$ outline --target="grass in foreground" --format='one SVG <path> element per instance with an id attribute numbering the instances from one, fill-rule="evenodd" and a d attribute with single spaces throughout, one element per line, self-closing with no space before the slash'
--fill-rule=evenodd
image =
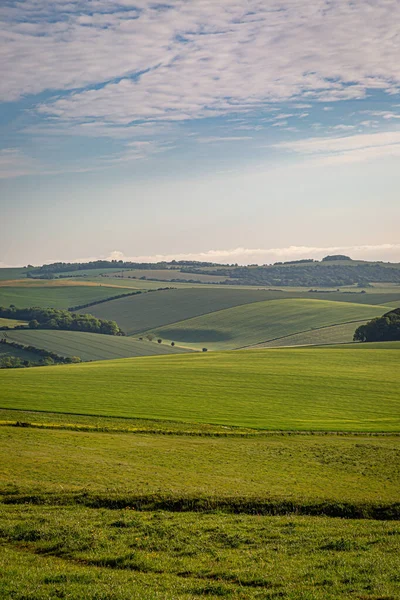
<path id="1" fill-rule="evenodd" d="M 46 330 L 20 330 L 15 332 L 7 332 L 7 338 L 22 344 L 30 345 L 56 353 L 62 356 L 79 356 L 83 361 L 100 360 L 105 360 L 138 356 L 144 356 L 176 354 L 189 351 L 165 344 L 159 344 L 155 341 L 150 343 L 147 339 L 140 340 L 124 337 L 105 335 L 83 332 Z M 2 333 L 0 330 L 0 339 Z"/>
<path id="2" fill-rule="evenodd" d="M 400 393 L 399 350 L 375 349 L 361 351 L 356 348 L 316 348 L 249 350 L 238 352 L 187 354 L 164 357 L 144 357 L 114 361 L 45 367 L 39 369 L 3 370 L 0 374 L 0 407 L 57 412 L 111 416 L 148 418 L 242 426 L 275 430 L 400 431 Z"/>
<path id="3" fill-rule="evenodd" d="M 400 437 L 394 436 L 280 435 L 237 437 L 213 437 L 132 433 L 122 433 L 2 426 L 0 430 L 0 444 L 3 454 L 0 469 L 0 496 L 15 498 L 46 495 L 62 503 L 68 502 L 68 495 L 85 492 L 89 496 L 83 502 L 108 506 L 128 506 L 135 501 L 148 503 L 152 506 L 188 507 L 192 498 L 199 507 L 203 503 L 247 512 L 257 506 L 270 503 L 278 513 L 286 510 L 320 514 L 363 514 L 363 507 L 371 504 L 376 507 L 396 505 L 400 485 Z M 340 508 L 347 503 L 348 509 Z"/>
<path id="4" fill-rule="evenodd" d="M 71 600 L 191 599 L 202 597 L 213 598 L 311 600 L 395 600 L 400 594 L 399 560 L 400 528 L 399 523 L 304 517 L 276 517 L 211 514 L 179 514 L 87 509 L 83 507 L 36 507 L 26 506 L 0 507 L 0 534 L 2 542 L 0 554 L 0 595 L 3 600 L 47 600 L 51 598 L 67 598 Z"/>

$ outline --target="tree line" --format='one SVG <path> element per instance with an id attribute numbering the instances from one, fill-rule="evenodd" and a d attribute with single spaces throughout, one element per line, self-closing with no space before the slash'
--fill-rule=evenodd
<path id="1" fill-rule="evenodd" d="M 379 263 L 367 263 L 361 264 L 356 262 L 348 261 L 344 264 L 340 264 L 327 260 L 328 261 L 315 262 L 287 263 L 279 265 L 250 267 L 246 266 L 218 268 L 211 270 L 186 267 L 181 269 L 181 273 L 206 274 L 229 278 L 229 281 L 221 282 L 227 285 L 260 285 L 267 286 L 332 287 L 337 287 L 353 285 L 366 286 L 371 282 L 387 282 L 400 284 L 400 269 L 393 266 L 385 266 Z"/>
<path id="2" fill-rule="evenodd" d="M 106 334 L 107 335 L 124 335 L 124 333 L 120 328 L 115 321 L 99 319 L 89 314 L 79 314 L 60 309 L 35 307 L 25 308 L 17 308 L 12 305 L 7 308 L 0 306 L 0 317 L 8 319 L 14 319 L 28 322 L 31 329 L 53 329 L 77 331 Z M 27 328 L 23 326 L 17 326 L 18 329 Z M 7 326 L 0 329 L 9 329 Z"/>

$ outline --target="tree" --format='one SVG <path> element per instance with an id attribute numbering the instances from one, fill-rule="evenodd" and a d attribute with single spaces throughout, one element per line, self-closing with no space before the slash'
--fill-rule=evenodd
<path id="1" fill-rule="evenodd" d="M 368 342 L 393 341 L 400 340 L 400 309 L 395 309 L 378 318 L 373 319 L 364 325 L 357 328 L 354 334 L 353 341 Z"/>
<path id="2" fill-rule="evenodd" d="M 37 329 L 39 326 L 39 322 L 35 319 L 34 319 L 29 322 L 29 328 L 32 329 Z"/>

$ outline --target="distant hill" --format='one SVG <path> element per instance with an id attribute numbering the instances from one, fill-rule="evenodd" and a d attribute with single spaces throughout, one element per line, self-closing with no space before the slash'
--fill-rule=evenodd
<path id="1" fill-rule="evenodd" d="M 372 283 L 383 283 L 400 284 L 400 264 L 390 263 L 354 261 L 344 256 L 325 257 L 321 262 L 309 260 L 299 261 L 291 261 L 287 263 L 278 263 L 274 265 L 254 266 L 240 266 L 208 269 L 204 268 L 198 269 L 187 267 L 182 268 L 181 272 L 190 273 L 194 276 L 197 273 L 206 273 L 228 278 L 227 285 L 231 284 L 275 286 L 322 287 L 337 287 L 357 285 L 361 288 L 366 287 Z"/>

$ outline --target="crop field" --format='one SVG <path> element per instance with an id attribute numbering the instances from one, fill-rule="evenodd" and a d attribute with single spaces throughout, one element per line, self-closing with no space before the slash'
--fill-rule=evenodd
<path id="1" fill-rule="evenodd" d="M 150 280 L 170 281 L 176 279 L 185 281 L 194 280 L 206 283 L 217 283 L 230 279 L 224 276 L 216 276 L 204 274 L 184 273 L 177 269 L 129 269 L 127 270 L 119 271 L 118 274 L 125 278 L 134 277 L 139 279 L 143 277 Z"/>
<path id="2" fill-rule="evenodd" d="M 9 306 L 12 304 L 19 308 L 30 307 L 51 307 L 61 309 L 66 309 L 72 306 L 80 305 L 91 302 L 114 296 L 120 293 L 125 293 L 113 287 L 103 287 L 95 285 L 67 285 L 63 284 L 59 286 L 53 285 L 32 285 L 26 286 L 4 287 L 0 286 L 0 306 Z M 84 312 L 91 312 L 87 308 Z"/>
<path id="3" fill-rule="evenodd" d="M 14 319 L 0 318 L 0 327 L 6 327 L 13 328 L 19 325 L 25 325 L 27 324 L 23 321 L 15 320 Z M 1 336 L 1 331 L 0 334 Z"/>
<path id="4" fill-rule="evenodd" d="M 353 335 L 356 327 L 366 323 L 361 321 L 356 323 L 347 323 L 339 325 L 328 326 L 313 330 L 287 336 L 272 341 L 266 342 L 252 346 L 251 348 L 270 348 L 290 346 L 324 345 L 333 344 L 347 344 L 353 342 Z"/>
<path id="5" fill-rule="evenodd" d="M 356 345 L 353 349 L 314 348 L 250 350 L 220 353 L 206 353 L 171 356 L 142 357 L 123 360 L 4 371 L 0 373 L 1 407 L 44 411 L 124 417 L 135 417 L 250 427 L 273 430 L 400 431 L 400 393 L 399 350 L 376 349 L 360 351 Z"/>
<path id="6" fill-rule="evenodd" d="M 242 290 L 199 288 L 187 289 L 166 290 L 114 300 L 97 306 L 90 307 L 90 313 L 99 318 L 116 320 L 120 327 L 129 335 L 185 319 L 230 307 L 266 299 L 273 296 L 274 293 L 257 290 Z"/>
<path id="7" fill-rule="evenodd" d="M 140 356 L 145 356 L 169 354 L 179 354 L 188 350 L 145 340 L 139 340 L 131 338 L 83 332 L 48 330 L 20 330 L 13 332 L 7 332 L 7 339 L 29 346 L 33 346 L 53 352 L 66 357 L 79 356 L 83 361 L 102 360 Z M 0 340 L 4 333 L 0 331 Z"/>
<path id="8" fill-rule="evenodd" d="M 30 363 L 35 363 L 39 362 L 40 358 L 37 353 L 32 352 L 18 348 L 14 348 L 8 345 L 4 344 L 0 344 L 0 359 L 6 357 L 15 357 L 21 359 L 22 361 L 26 360 L 32 362 Z M 0 339 L 3 332 L 0 331 Z"/>
<path id="9" fill-rule="evenodd" d="M 190 319 L 152 330 L 155 335 L 161 338 L 175 341 L 179 344 L 195 348 L 205 346 L 210 350 L 232 349 L 260 344 L 295 334 L 339 324 L 353 321 L 354 331 L 357 326 L 357 322 L 382 315 L 387 307 L 326 301 L 311 299 L 283 299 L 253 303 L 227 309 Z"/>
<path id="10" fill-rule="evenodd" d="M 21 268 L 0 268 L 0 281 L 3 280 L 8 280 L 19 279 L 25 277 L 26 277 L 26 273 L 30 270 L 22 268 Z"/>
<path id="11" fill-rule="evenodd" d="M 113 320 L 129 335 L 161 327 L 203 315 L 207 315 L 218 320 L 223 314 L 219 312 L 213 317 L 210 313 L 238 306 L 272 300 L 289 299 L 303 299 L 314 303 L 316 299 L 326 300 L 325 296 L 329 296 L 328 303 L 332 297 L 326 294 L 322 299 L 319 295 L 304 294 L 297 292 L 273 291 L 257 289 L 235 289 L 225 286 L 225 288 L 210 287 L 163 290 L 140 296 L 129 297 L 104 303 L 97 306 L 90 307 L 90 313 L 99 318 Z M 342 299 L 337 308 L 337 314 L 351 315 L 349 319 L 345 318 L 337 321 L 328 320 L 327 324 L 333 324 L 352 319 L 353 315 L 357 312 L 356 319 L 363 320 L 374 316 L 381 315 L 389 309 L 385 306 L 371 309 L 354 303 L 355 298 L 365 300 L 365 295 L 356 295 L 339 294 L 332 298 L 331 305 Z M 360 307 L 359 311 L 353 308 L 346 309 L 346 304 L 353 304 Z M 371 305 L 378 304 L 376 296 L 371 294 Z M 387 300 L 387 295 L 379 295 L 380 300 Z M 309 305 L 316 308 L 320 306 L 315 303 Z M 268 338 L 256 340 L 262 342 Z M 368 302 L 362 303 L 369 306 Z"/>

